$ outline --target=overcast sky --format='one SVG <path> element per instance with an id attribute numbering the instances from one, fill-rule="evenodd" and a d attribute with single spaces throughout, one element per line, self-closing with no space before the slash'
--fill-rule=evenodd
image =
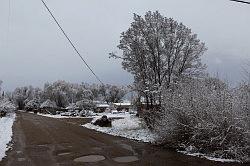
<path id="1" fill-rule="evenodd" d="M 250 56 L 250 5 L 231 2 L 228 0 L 125 0 L 123 1 L 117 0 L 45 0 L 66 31 L 86 60 L 98 75 L 105 83 L 120 84 L 128 84 L 132 82 L 132 76 L 122 69 L 119 61 L 108 58 L 108 53 L 114 51 L 118 51 L 116 47 L 119 43 L 120 33 L 126 30 L 132 21 L 133 13 L 144 15 L 146 11 L 153 11 L 157 10 L 167 17 L 171 17 L 180 22 L 182 22 L 193 30 L 193 32 L 198 34 L 198 38 L 206 43 L 208 50 L 205 54 L 203 60 L 208 66 L 208 71 L 214 75 L 218 72 L 221 78 L 229 80 L 233 85 L 242 79 L 242 67 L 245 62 Z M 11 0 L 0 0 L 0 79 L 4 82 L 3 86 L 5 90 L 12 90 L 16 87 L 25 85 L 42 86 L 46 81 L 64 80 L 77 83 L 84 82 L 94 83 L 96 80 L 82 63 L 60 32 L 45 9 L 40 0 L 27 0 L 23 1 Z M 11 11 L 10 24 L 8 24 L 9 2 L 11 1 L 10 7 Z"/>

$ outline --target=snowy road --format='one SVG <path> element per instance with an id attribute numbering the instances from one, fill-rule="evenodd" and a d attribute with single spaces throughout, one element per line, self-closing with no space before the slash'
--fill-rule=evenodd
<path id="1" fill-rule="evenodd" d="M 0 162 L 0 165 L 9 166 L 41 166 L 68 165 L 72 166 L 83 165 L 113 166 L 126 165 L 159 166 L 172 165 L 177 166 L 190 165 L 194 166 L 223 165 L 236 165 L 233 163 L 226 163 L 214 162 L 194 157 L 188 156 L 175 152 L 169 151 L 147 144 L 129 140 L 124 138 L 107 135 L 79 126 L 89 122 L 92 119 L 57 119 L 40 116 L 33 114 L 18 112 L 16 120 L 14 124 L 14 132 L 13 139 L 14 143 L 13 148 L 8 154 L 7 158 Z M 86 158 L 86 155 L 99 155 L 98 157 L 94 156 L 95 159 L 102 159 L 102 161 L 90 163 L 80 163 L 81 159 L 76 159 L 83 156 L 89 161 L 94 158 Z M 132 159 L 135 162 L 128 162 Z"/>

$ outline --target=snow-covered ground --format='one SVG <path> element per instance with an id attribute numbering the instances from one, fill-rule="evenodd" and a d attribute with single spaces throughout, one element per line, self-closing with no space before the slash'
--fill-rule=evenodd
<path id="1" fill-rule="evenodd" d="M 10 142 L 12 138 L 12 127 L 15 120 L 15 114 L 10 114 L 5 117 L 0 118 L 0 161 L 6 156 L 6 152 L 10 147 L 8 145 Z"/>
<path id="2" fill-rule="evenodd" d="M 144 142 L 155 142 L 157 139 L 157 134 L 154 133 L 149 130 L 142 122 L 139 118 L 133 115 L 127 114 L 108 114 L 102 113 L 104 114 L 100 114 L 93 119 L 91 123 L 88 123 L 81 126 L 91 129 L 104 133 L 116 136 L 119 136 L 127 138 Z M 92 124 L 95 120 L 101 117 L 101 115 L 107 115 L 109 118 L 114 117 L 121 117 L 124 119 L 114 119 L 112 122 L 112 127 L 102 127 L 96 126 Z M 194 156 L 198 157 L 205 158 L 212 161 L 227 162 L 238 162 L 240 161 L 229 159 L 224 159 L 212 157 L 199 153 L 192 153 L 184 151 L 177 151 L 186 155 Z"/>
<path id="3" fill-rule="evenodd" d="M 69 116 L 54 115 L 46 114 L 42 114 L 38 113 L 37 115 L 53 118 L 93 118 L 92 122 L 81 126 L 83 126 L 84 127 L 115 136 L 119 136 L 144 142 L 154 142 L 156 138 L 156 134 L 152 133 L 141 121 L 139 118 L 126 112 L 124 113 L 114 113 L 116 114 L 108 113 L 97 113 L 92 116 L 86 117 L 81 117 L 77 116 L 73 117 Z M 93 122 L 100 118 L 105 115 L 109 118 L 116 118 L 112 120 L 112 127 L 101 127 L 93 125 L 92 123 Z"/>
<path id="4" fill-rule="evenodd" d="M 81 125 L 84 127 L 108 134 L 115 136 L 119 136 L 127 138 L 144 142 L 155 142 L 157 139 L 157 134 L 151 132 L 141 120 L 141 119 L 135 116 L 128 113 L 119 113 L 115 114 L 109 113 L 98 113 L 94 115 L 89 117 L 70 117 L 58 115 L 42 114 L 37 114 L 39 115 L 54 118 L 93 118 L 92 122 L 84 125 Z M 210 157 L 204 154 L 198 153 L 192 153 L 185 151 L 177 151 L 186 155 L 194 156 L 202 158 L 205 158 L 212 161 L 227 162 L 238 162 L 240 161 L 229 159 L 224 159 L 212 157 Z M 109 118 L 118 118 L 112 120 L 112 127 L 101 127 L 93 125 L 92 123 L 103 116 L 104 115 L 105 115 Z"/>
<path id="5" fill-rule="evenodd" d="M 76 116 L 62 116 L 59 114 L 56 115 L 46 114 L 37 113 L 37 115 L 48 117 L 53 118 L 59 119 L 62 118 L 82 118 L 84 117 Z"/>
<path id="6" fill-rule="evenodd" d="M 144 142 L 154 142 L 156 139 L 156 134 L 152 133 L 142 122 L 138 117 L 126 113 L 124 114 L 102 114 L 108 116 L 108 118 L 117 117 L 122 117 L 122 119 L 114 119 L 112 122 L 112 127 L 102 127 L 96 126 L 92 124 L 95 120 L 101 117 L 102 116 L 95 117 L 92 121 L 92 123 L 88 123 L 82 126 L 84 127 L 108 134 L 116 136 L 126 137 L 125 138 L 141 141 Z"/>
<path id="7" fill-rule="evenodd" d="M 198 157 L 203 158 L 205 158 L 212 161 L 225 162 L 239 162 L 241 161 L 231 159 L 227 159 L 212 157 L 210 157 L 204 154 L 200 153 L 192 153 L 185 151 L 177 151 L 179 152 L 186 155 Z"/>
<path id="8" fill-rule="evenodd" d="M 130 116 L 130 114 L 128 113 L 121 113 L 117 114 L 107 113 L 96 113 L 91 116 L 84 117 L 78 116 L 63 116 L 59 114 L 56 115 L 46 114 L 37 113 L 37 115 L 48 117 L 53 118 L 59 119 L 60 118 L 94 118 L 95 120 L 102 117 L 104 115 L 108 116 L 110 118 L 122 118 Z M 32 113 L 34 112 L 30 112 L 28 113 Z"/>

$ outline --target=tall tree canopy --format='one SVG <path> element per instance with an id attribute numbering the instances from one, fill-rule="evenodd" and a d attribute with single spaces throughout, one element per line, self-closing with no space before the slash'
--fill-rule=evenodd
<path id="1" fill-rule="evenodd" d="M 191 29 L 190 29 L 181 23 L 179 23 L 171 18 L 167 18 L 161 15 L 158 11 L 154 12 L 148 11 L 144 17 L 134 14 L 134 19 L 129 29 L 121 34 L 121 39 L 118 48 L 122 50 L 122 56 L 121 56 L 123 68 L 134 75 L 134 82 L 137 91 L 146 98 L 147 102 L 155 103 L 159 103 L 161 99 L 160 89 L 163 85 L 169 88 L 172 83 L 177 82 L 181 77 L 192 76 L 202 73 L 201 72 L 205 67 L 201 62 L 201 57 L 206 49 L 205 44 L 200 41 L 197 37 L 197 35 L 192 33 Z M 112 53 L 110 57 L 119 57 Z M 156 98 L 153 96 L 159 96 Z"/>

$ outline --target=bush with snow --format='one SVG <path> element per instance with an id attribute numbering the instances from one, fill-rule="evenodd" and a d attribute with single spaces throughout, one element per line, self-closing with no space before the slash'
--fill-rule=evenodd
<path id="1" fill-rule="evenodd" d="M 76 102 L 76 106 L 82 110 L 94 110 L 95 106 L 95 104 L 93 103 L 94 102 L 88 99 L 84 99 Z"/>
<path id="2" fill-rule="evenodd" d="M 192 152 L 197 152 L 207 154 L 213 157 L 225 158 L 230 159 L 235 159 L 241 161 L 249 161 L 250 153 L 250 121 L 249 117 L 250 99 L 250 84 L 245 84 L 233 90 L 228 88 L 226 84 L 217 79 L 205 78 L 206 79 L 189 80 L 169 89 L 164 90 L 163 107 L 158 113 L 158 115 L 152 114 L 147 115 L 147 119 L 152 119 L 151 124 L 152 128 L 158 133 L 161 139 L 157 140 L 162 144 L 180 149 L 184 149 L 189 150 L 192 146 Z"/>
<path id="3" fill-rule="evenodd" d="M 16 110 L 16 108 L 14 104 L 10 101 L 8 99 L 4 98 L 5 99 L 0 100 L 0 112 L 8 112 L 6 113 L 11 112 L 12 112 Z"/>
<path id="4" fill-rule="evenodd" d="M 36 99 L 33 99 L 28 102 L 27 103 L 25 106 L 25 110 L 30 111 L 37 109 L 41 108 L 40 107 L 40 103 L 39 100 L 35 98 Z"/>
<path id="5" fill-rule="evenodd" d="M 56 103 L 55 102 L 48 99 L 47 100 L 43 102 L 40 106 L 40 108 L 44 109 L 49 108 L 57 108 Z"/>

